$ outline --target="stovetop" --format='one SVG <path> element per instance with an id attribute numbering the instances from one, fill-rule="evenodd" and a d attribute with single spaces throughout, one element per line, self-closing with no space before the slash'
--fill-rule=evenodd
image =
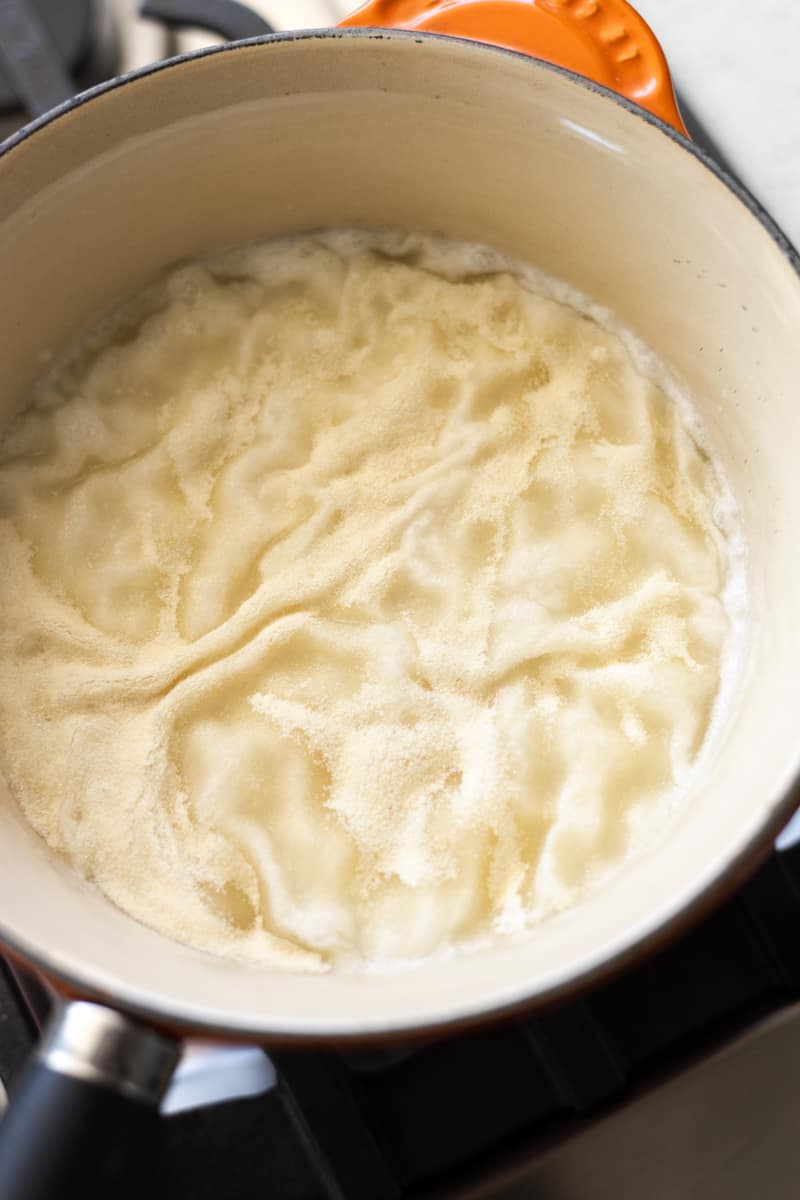
<path id="1" fill-rule="evenodd" d="M 288 1200 L 402 1200 L 414 1197 L 550 1197 L 554 1200 L 670 1198 L 701 1195 L 686 1187 L 687 1174 L 718 1145 L 719 1156 L 700 1170 L 703 1197 L 750 1200 L 754 1192 L 737 1189 L 737 1178 L 718 1191 L 720 1177 L 759 1129 L 761 1147 L 800 1115 L 800 1089 L 794 1088 L 800 1061 L 800 845 L 772 857 L 730 902 L 686 936 L 645 963 L 583 997 L 539 1014 L 469 1034 L 390 1050 L 353 1053 L 279 1051 L 270 1055 L 277 1085 L 264 1092 L 163 1117 L 159 1152 L 148 1197 L 243 1200 L 266 1194 Z M 50 1004 L 47 991 L 3 962 L 0 966 L 0 1076 L 12 1086 Z M 795 1195 L 794 1175 L 784 1173 L 767 1194 L 774 1200 Z M 709 1108 L 713 1095 L 717 1106 L 737 1101 L 726 1130 Z M 679 1129 L 683 1144 L 659 1144 L 669 1124 Z M 766 1080 L 762 1094 L 752 1091 L 752 1077 Z M 754 1171 L 752 1153 L 744 1165 Z"/>
<path id="2" fill-rule="evenodd" d="M 540 1015 L 464 1036 L 372 1054 L 278 1052 L 267 1056 L 253 1046 L 221 1052 L 191 1044 L 164 1108 L 160 1147 L 148 1196 L 240 1200 L 267 1194 L 285 1200 L 383 1200 L 423 1197 L 571 1200 L 674 1200 L 703 1195 L 704 1200 L 750 1200 L 759 1189 L 773 1200 L 794 1196 L 792 1157 L 800 1103 L 792 1081 L 800 1076 L 800 849 L 791 838 L 730 903 L 669 949 L 584 997 Z M 81 86 L 211 40 L 207 32 L 171 28 L 139 17 L 137 0 L 109 0 L 93 7 L 103 14 L 102 47 L 76 43 L 68 66 Z M 12 1085 L 51 1005 L 46 987 L 0 960 L 0 1081 Z M 261 0 L 254 6 L 276 27 L 327 25 L 354 6 L 353 0 Z M 696 139 L 713 148 L 713 141 L 689 111 L 686 120 Z M 23 119 L 6 104 L 0 134 Z"/>

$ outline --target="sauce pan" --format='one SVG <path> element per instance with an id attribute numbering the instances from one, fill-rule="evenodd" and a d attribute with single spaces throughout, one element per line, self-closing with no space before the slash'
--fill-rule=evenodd
<path id="1" fill-rule="evenodd" d="M 64 348 L 102 313 L 176 262 L 271 236 L 333 226 L 398 227 L 482 242 L 536 265 L 606 306 L 657 352 L 693 394 L 714 451 L 738 498 L 748 547 L 749 615 L 742 664 L 723 718 L 671 829 L 651 851 L 586 900 L 541 924 L 527 938 L 397 971 L 304 975 L 259 969 L 182 946 L 131 920 L 57 859 L 28 827 L 7 791 L 0 794 L 0 937 L 5 951 L 42 972 L 66 1000 L 0 1128 L 0 1196 L 72 1195 L 64 1181 L 89 1178 L 87 1143 L 107 1146 L 99 1173 L 154 1111 L 175 1061 L 180 1037 L 193 1033 L 271 1044 L 336 1044 L 443 1033 L 569 995 L 642 956 L 706 912 L 758 865 L 799 801 L 800 569 L 796 530 L 800 521 L 800 279 L 797 254 L 764 211 L 686 138 L 662 53 L 644 21 L 622 0 L 522 0 L 446 3 L 376 0 L 333 29 L 261 37 L 166 61 L 82 94 L 29 125 L 4 145 L 0 159 L 0 359 L 3 364 L 0 420 L 7 423 L 51 355 Z"/>

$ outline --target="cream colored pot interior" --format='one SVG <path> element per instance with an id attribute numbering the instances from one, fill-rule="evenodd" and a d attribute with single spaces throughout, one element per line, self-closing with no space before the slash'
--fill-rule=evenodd
<path id="1" fill-rule="evenodd" d="M 795 537 L 800 513 L 800 404 L 800 282 L 787 257 L 754 215 L 678 141 L 608 97 L 527 59 L 452 40 L 354 33 L 280 40 L 215 53 L 157 71 L 100 95 L 44 126 L 0 159 L 0 257 L 2 404 L 6 416 L 19 404 L 49 350 L 58 350 L 100 312 L 176 260 L 269 235 L 330 225 L 397 225 L 486 242 L 537 264 L 612 308 L 672 365 L 692 388 L 742 504 L 749 543 L 752 616 L 747 658 L 734 702 L 682 816 L 660 848 L 590 900 L 543 925 L 526 941 L 392 975 L 304 977 L 257 971 L 180 947 L 123 916 L 52 858 L 22 822 L 7 794 L 0 801 L 0 926 L 14 946 L 98 994 L 202 1026 L 267 1035 L 340 1035 L 408 1029 L 462 1018 L 557 990 L 626 952 L 700 898 L 717 878 L 734 870 L 788 813 L 800 749 L 797 715 L 800 696 L 800 558 Z"/>

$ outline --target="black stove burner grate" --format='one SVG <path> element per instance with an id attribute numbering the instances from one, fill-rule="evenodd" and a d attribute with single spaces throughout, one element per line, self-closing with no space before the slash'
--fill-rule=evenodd
<path id="1" fill-rule="evenodd" d="M 181 1114 L 162 1120 L 161 1146 L 150 1195 L 156 1200 L 180 1194 L 186 1200 L 245 1200 L 267 1194 L 286 1200 L 402 1200 L 421 1197 L 490 1196 L 499 1176 L 533 1159 L 553 1142 L 579 1131 L 592 1116 L 635 1097 L 636 1090 L 688 1065 L 765 1016 L 800 998 L 800 846 L 774 856 L 725 906 L 667 949 L 584 997 L 525 1020 L 515 1020 L 481 1031 L 384 1052 L 279 1052 L 271 1055 L 279 1076 L 276 1091 Z M 34 1042 L 46 1005 L 46 992 L 4 963 L 0 972 L 0 1076 L 11 1083 Z"/>

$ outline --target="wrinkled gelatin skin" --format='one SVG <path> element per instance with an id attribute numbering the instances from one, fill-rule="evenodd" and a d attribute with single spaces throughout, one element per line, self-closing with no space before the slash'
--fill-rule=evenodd
<path id="1" fill-rule="evenodd" d="M 176 271 L 102 325 L 43 384 L 3 441 L 0 471 L 0 708 L 9 781 L 33 827 L 122 908 L 148 925 L 198 947 L 301 969 L 412 958 L 528 925 L 578 897 L 661 831 L 709 727 L 729 624 L 722 597 L 729 562 L 717 516 L 721 482 L 676 405 L 636 367 L 621 339 L 569 306 L 538 294 L 485 251 L 420 238 L 331 235 L 271 243 Z"/>

